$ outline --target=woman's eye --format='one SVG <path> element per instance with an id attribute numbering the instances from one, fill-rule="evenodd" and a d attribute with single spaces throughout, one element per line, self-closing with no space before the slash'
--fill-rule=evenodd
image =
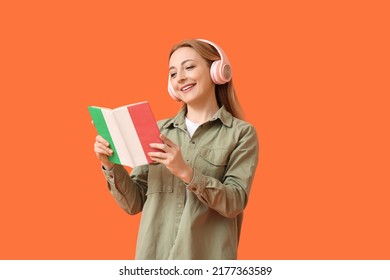
<path id="1" fill-rule="evenodd" d="M 188 66 L 184 69 L 188 70 L 191 70 L 196 66 L 190 65 L 192 66 Z"/>
<path id="2" fill-rule="evenodd" d="M 176 75 L 176 73 L 171 73 L 170 76 L 172 78 L 174 78 Z"/>

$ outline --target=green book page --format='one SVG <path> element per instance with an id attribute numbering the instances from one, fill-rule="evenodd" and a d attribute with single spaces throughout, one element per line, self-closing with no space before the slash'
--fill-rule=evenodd
<path id="1" fill-rule="evenodd" d="M 106 123 L 102 112 L 100 108 L 89 106 L 88 109 L 93 121 L 95 127 L 99 135 L 109 142 L 110 146 L 109 146 L 113 151 L 113 155 L 109 156 L 109 160 L 114 163 L 121 164 L 121 163 L 112 138 L 109 131 L 108 127 Z"/>

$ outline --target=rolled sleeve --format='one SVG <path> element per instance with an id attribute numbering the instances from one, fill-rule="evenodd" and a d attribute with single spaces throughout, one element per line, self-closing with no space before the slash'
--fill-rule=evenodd
<path id="1" fill-rule="evenodd" d="M 142 167 L 134 169 L 131 178 L 123 166 L 119 165 L 115 165 L 111 170 L 106 170 L 102 168 L 103 173 L 106 179 L 108 188 L 110 192 L 120 207 L 124 210 L 129 214 L 133 215 L 138 213 L 142 211 L 145 200 L 145 195 L 147 182 L 143 179 L 143 173 L 144 169 Z"/>

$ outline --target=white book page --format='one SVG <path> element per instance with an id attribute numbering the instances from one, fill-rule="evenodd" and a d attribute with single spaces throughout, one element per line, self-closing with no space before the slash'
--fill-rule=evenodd
<path id="1" fill-rule="evenodd" d="M 128 111 L 127 107 L 119 107 L 114 112 L 116 121 L 119 127 L 122 134 L 123 139 L 128 150 L 133 164 L 130 166 L 136 166 L 146 164 L 148 163 L 138 136 L 132 120 Z"/>
<path id="2" fill-rule="evenodd" d="M 133 166 L 133 162 L 131 158 L 127 147 L 126 146 L 125 142 L 124 142 L 117 123 L 114 117 L 113 111 L 111 110 L 106 109 L 102 109 L 102 113 L 105 119 L 110 132 L 110 134 L 116 148 L 117 153 L 120 160 L 123 165 L 132 166 Z"/>

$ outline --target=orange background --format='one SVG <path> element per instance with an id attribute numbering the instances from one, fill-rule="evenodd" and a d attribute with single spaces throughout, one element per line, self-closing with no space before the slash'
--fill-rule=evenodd
<path id="1" fill-rule="evenodd" d="M 389 7 L 385 1 L 220 1 L 3 1 L 0 5 L 1 41 L 1 84 L 1 130 L 0 259 L 133 259 L 140 215 L 130 217 L 118 207 L 108 191 L 93 150 L 95 132 L 86 109 L 88 105 L 113 107 L 149 99 L 157 119 L 174 115 L 180 105 L 172 100 L 166 92 L 168 51 L 172 45 L 186 38 L 205 38 L 220 44 L 231 58 L 236 89 L 248 121 L 256 125 L 261 145 L 260 162 L 245 216 L 239 251 L 239 259 L 390 259 L 390 190 L 390 164 Z"/>

